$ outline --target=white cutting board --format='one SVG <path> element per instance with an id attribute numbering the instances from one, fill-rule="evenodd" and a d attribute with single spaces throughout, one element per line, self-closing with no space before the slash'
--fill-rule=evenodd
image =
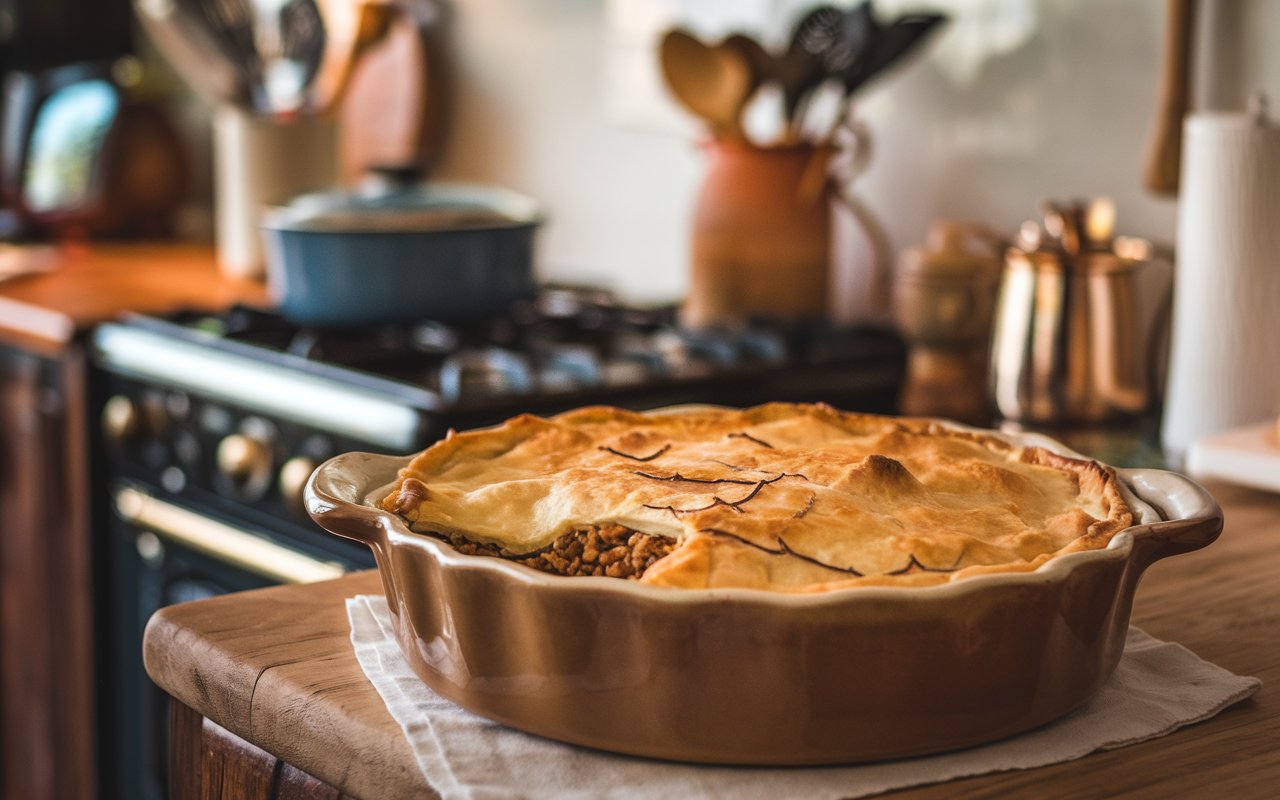
<path id="1" fill-rule="evenodd" d="M 1268 421 L 1201 438 L 1192 443 L 1186 454 L 1186 470 L 1194 479 L 1210 478 L 1223 480 L 1265 490 L 1280 492 L 1280 442 L 1275 421 Z"/>

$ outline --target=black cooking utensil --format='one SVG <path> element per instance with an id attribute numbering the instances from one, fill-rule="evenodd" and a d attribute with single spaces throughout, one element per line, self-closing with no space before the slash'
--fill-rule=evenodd
<path id="1" fill-rule="evenodd" d="M 178 0 L 177 5 L 183 9 L 188 19 L 197 23 L 199 27 L 212 41 L 225 59 L 241 71 L 246 85 L 253 86 L 259 82 L 259 75 L 254 37 L 252 12 L 246 0 Z"/>
<path id="2" fill-rule="evenodd" d="M 151 41 L 175 70 L 203 96 L 213 101 L 249 108 L 251 103 L 251 83 L 239 57 L 227 58 L 226 44 L 210 33 L 202 15 L 193 17 L 194 9 L 181 3 L 159 3 L 135 0 L 133 6 L 138 20 Z"/>
<path id="3" fill-rule="evenodd" d="M 813 52 L 805 42 L 831 28 L 834 20 L 843 13 L 831 6 L 821 6 L 811 11 L 799 20 L 794 28 L 786 50 L 774 60 L 773 78 L 782 86 L 786 118 L 794 123 L 795 113 L 802 97 L 828 77 L 828 72 L 820 54 Z"/>
<path id="4" fill-rule="evenodd" d="M 325 47 L 325 29 L 314 0 L 248 0 L 252 7 L 255 56 L 262 76 L 255 97 L 260 108 L 268 113 L 292 113 L 302 110 L 306 104 L 311 83 L 317 73 Z"/>
<path id="5" fill-rule="evenodd" d="M 806 17 L 797 28 L 801 46 L 820 61 L 828 76 L 842 76 L 868 58 L 869 46 L 880 32 L 880 27 L 872 14 L 870 2 L 864 2 L 845 11 L 840 11 L 830 7 L 822 7 Z"/>
<path id="6" fill-rule="evenodd" d="M 305 82 L 309 84 L 319 67 L 326 42 L 326 29 L 315 0 L 293 0 L 279 9 L 279 57 L 297 64 L 306 77 Z"/>
<path id="7" fill-rule="evenodd" d="M 847 93 L 852 94 L 871 79 L 884 72 L 918 48 L 935 29 L 947 19 L 943 14 L 921 14 L 901 17 L 884 27 L 877 27 L 865 49 L 865 58 L 856 60 L 843 75 L 843 82 Z"/>
<path id="8" fill-rule="evenodd" d="M 308 89 L 318 70 L 326 41 L 323 22 L 313 0 L 175 0 L 188 28 L 194 26 L 202 37 L 210 42 L 223 61 L 240 76 L 240 84 L 247 87 L 255 109 L 266 113 L 295 112 L 304 106 Z"/>

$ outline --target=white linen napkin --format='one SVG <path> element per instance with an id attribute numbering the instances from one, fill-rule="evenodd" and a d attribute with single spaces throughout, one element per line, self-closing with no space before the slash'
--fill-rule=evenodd
<path id="1" fill-rule="evenodd" d="M 436 695 L 414 674 L 395 642 L 391 615 L 384 596 L 362 595 L 346 600 L 353 644 L 359 663 L 407 737 L 426 782 L 446 800 L 492 798 L 759 798 L 849 798 L 1000 771 L 1035 767 L 1079 758 L 1095 750 L 1112 749 L 1160 736 L 1209 717 L 1256 692 L 1262 681 L 1237 675 L 1205 661 L 1178 644 L 1159 641 L 1131 626 L 1123 656 L 1112 677 L 1088 704 L 1059 721 L 1020 736 L 965 750 L 932 756 L 852 766 L 781 768 L 727 767 L 680 764 L 600 752 L 541 738 L 486 720 Z"/>

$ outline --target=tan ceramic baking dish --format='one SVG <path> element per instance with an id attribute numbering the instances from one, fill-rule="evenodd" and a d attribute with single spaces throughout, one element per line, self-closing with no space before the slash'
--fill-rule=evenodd
<path id="1" fill-rule="evenodd" d="M 1057 556 L 1034 572 L 983 575 L 930 587 L 858 587 L 813 596 L 752 590 L 696 590 L 655 587 L 611 578 L 553 576 L 499 559 L 462 555 L 440 540 L 411 532 L 399 517 L 375 507 L 410 458 L 351 453 L 330 460 L 315 472 L 306 490 L 308 510 L 323 528 L 372 547 L 395 621 L 399 645 L 416 673 L 437 693 L 480 715 L 546 737 L 612 751 L 684 761 L 765 765 L 844 763 L 920 755 L 977 744 L 1025 731 L 1062 716 L 1089 699 L 1109 676 L 1121 656 L 1135 590 L 1142 572 L 1157 559 L 1207 546 L 1222 530 L 1222 511 L 1206 490 L 1179 474 L 1158 470 L 1118 470 L 1142 522 L 1115 536 L 1107 548 Z M 1052 440 L 1024 435 L 1013 439 L 1075 455 Z"/>

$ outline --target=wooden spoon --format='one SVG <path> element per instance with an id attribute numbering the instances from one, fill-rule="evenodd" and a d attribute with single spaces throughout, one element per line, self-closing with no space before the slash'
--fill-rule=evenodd
<path id="1" fill-rule="evenodd" d="M 318 73 L 312 86 L 312 107 L 321 111 L 329 110 L 337 105 L 346 89 L 360 55 L 373 44 L 382 39 L 389 31 L 394 8 L 388 0 L 316 0 L 325 29 L 326 44 Z"/>
<path id="2" fill-rule="evenodd" d="M 752 68 L 745 57 L 735 47 L 723 45 L 709 46 L 686 31 L 674 28 L 663 37 L 660 48 L 660 58 L 663 75 L 669 90 L 690 112 L 708 122 L 716 137 L 742 138 L 740 117 L 744 106 L 757 85 Z"/>
<path id="3" fill-rule="evenodd" d="M 1143 178 L 1147 189 L 1162 195 L 1176 195 L 1179 186 L 1183 120 L 1189 109 L 1191 74 L 1196 5 L 1192 0 L 1166 0 L 1165 34 L 1155 128 L 1149 141 Z"/>
<path id="4" fill-rule="evenodd" d="M 740 33 L 735 33 L 725 38 L 721 46 L 737 51 L 751 69 L 753 90 L 758 88 L 762 83 L 772 80 L 773 76 L 774 58 L 757 40 Z"/>

